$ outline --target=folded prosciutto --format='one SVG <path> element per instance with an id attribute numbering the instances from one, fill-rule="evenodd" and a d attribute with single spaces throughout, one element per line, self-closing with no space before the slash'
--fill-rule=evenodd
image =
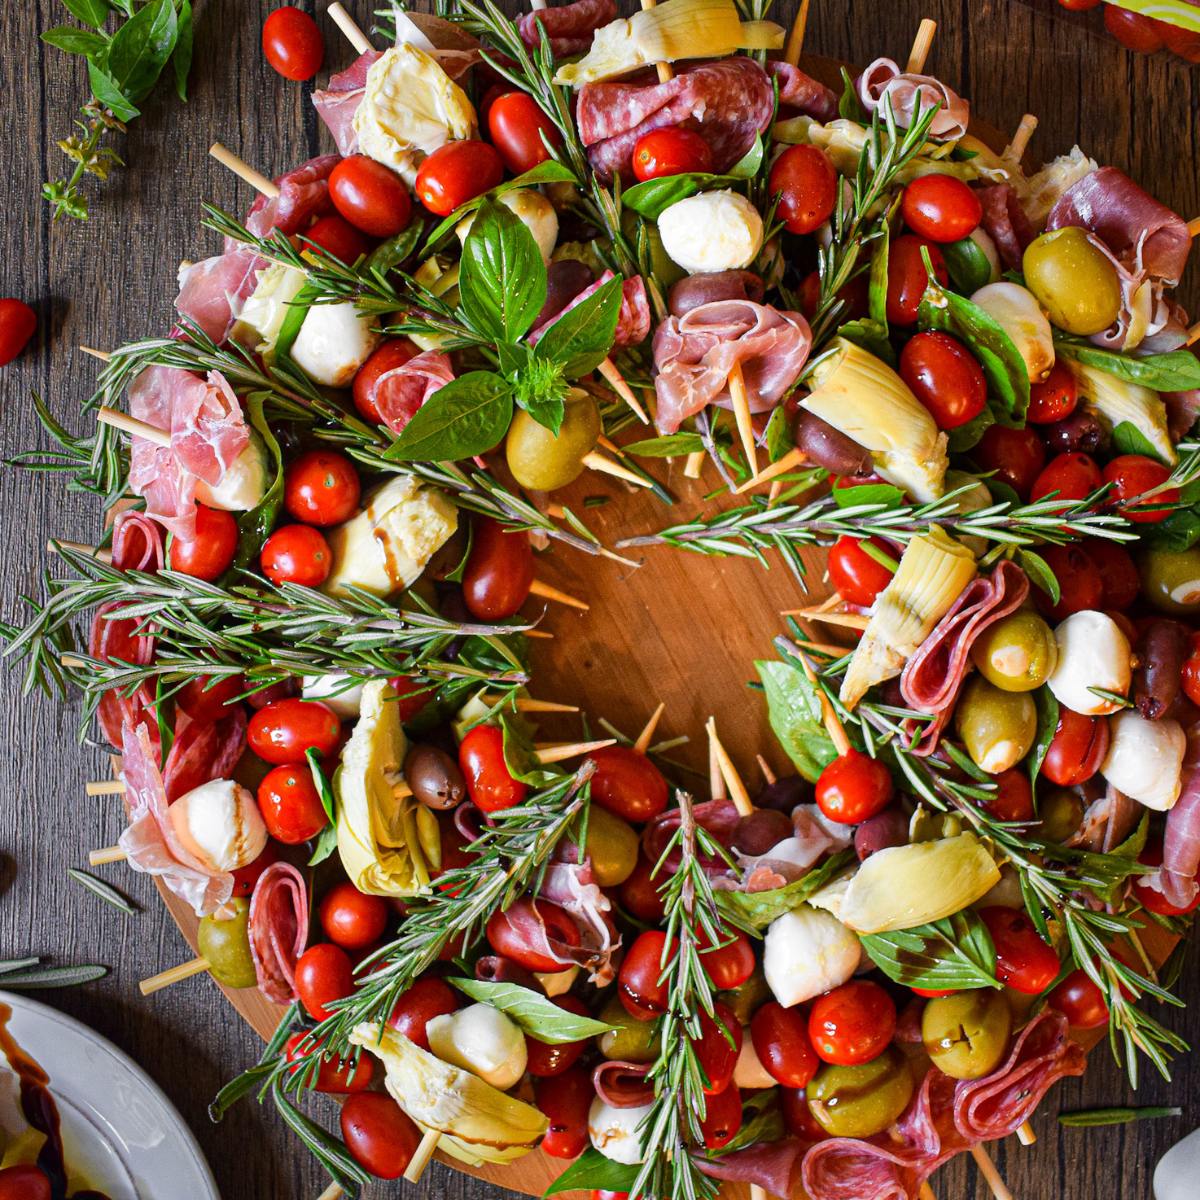
<path id="1" fill-rule="evenodd" d="M 295 970 L 298 959 L 303 954 L 308 938 L 309 910 L 308 893 L 303 877 L 295 867 L 286 863 L 274 863 L 265 870 L 256 883 L 251 899 L 248 927 L 249 944 L 259 988 L 268 999 L 284 1005 L 296 999 Z"/>
<path id="2" fill-rule="evenodd" d="M 395 433 L 400 433 L 416 413 L 438 389 L 455 379 L 450 357 L 439 351 L 428 351 L 419 354 L 379 376 L 373 393 L 376 407 L 385 424 Z"/>
<path id="3" fill-rule="evenodd" d="M 311 99 L 318 114 L 329 130 L 341 155 L 346 156 L 357 153 L 357 135 L 352 124 L 365 90 L 368 71 L 382 56 L 380 51 L 368 50 L 362 54 L 345 70 L 331 76 L 325 89 L 315 91 Z"/>
<path id="4" fill-rule="evenodd" d="M 614 0 L 573 0 L 573 2 L 528 12 L 518 18 L 517 25 L 521 37 L 527 48 L 536 49 L 540 43 L 543 30 L 549 42 L 551 50 L 556 59 L 584 53 L 590 47 L 595 31 L 616 19 L 619 11 Z"/>
<path id="5" fill-rule="evenodd" d="M 682 421 L 714 403 L 727 407 L 731 404 L 728 382 L 735 365 L 742 369 L 752 413 L 768 412 L 777 406 L 799 378 L 811 346 L 811 332 L 804 316 L 747 300 L 726 300 L 700 305 L 680 317 L 671 316 L 654 332 L 653 347 L 656 370 L 657 424 L 661 433 L 675 433 Z"/>
<path id="6" fill-rule="evenodd" d="M 902 129 L 913 125 L 922 113 L 937 104 L 938 111 L 930 127 L 930 136 L 941 139 L 958 139 L 966 133 L 969 122 L 969 104 L 935 77 L 903 72 L 896 62 L 887 58 L 878 58 L 866 68 L 856 81 L 859 100 L 870 113 L 885 109 L 885 103 L 889 101 L 897 123 Z"/>
<path id="7" fill-rule="evenodd" d="M 1163 839 L 1163 860 L 1159 871 L 1141 877 L 1141 884 L 1161 892 L 1170 905 L 1186 910 L 1200 892 L 1200 756 L 1200 729 L 1194 727 L 1189 731 L 1188 750 L 1184 761 L 1180 797 L 1167 815 Z"/>
<path id="8" fill-rule="evenodd" d="M 555 861 L 546 870 L 539 895 L 567 911 L 575 921 L 580 934 L 580 944 L 572 948 L 548 937 L 543 925 L 543 935 L 552 947 L 551 956 L 563 963 L 581 966 L 588 970 L 590 981 L 600 988 L 606 986 L 615 979 L 616 965 L 613 958 L 621 948 L 621 939 L 610 918 L 612 903 L 595 882 L 590 862 L 579 864 Z"/>

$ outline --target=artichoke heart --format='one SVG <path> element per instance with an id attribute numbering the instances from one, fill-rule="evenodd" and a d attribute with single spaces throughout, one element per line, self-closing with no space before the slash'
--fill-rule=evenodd
<path id="1" fill-rule="evenodd" d="M 871 617 L 846 672 L 839 695 L 846 707 L 853 708 L 871 686 L 899 675 L 907 659 L 911 657 L 976 574 L 973 552 L 934 525 L 928 534 L 914 537 L 906 548 L 895 576 L 876 600 Z"/>
<path id="2" fill-rule="evenodd" d="M 443 1135 L 438 1147 L 449 1155 L 472 1166 L 513 1161 L 532 1151 L 550 1126 L 546 1117 L 536 1108 L 505 1094 L 471 1073 L 438 1059 L 390 1027 L 368 1023 L 357 1026 L 350 1035 L 350 1042 L 371 1052 L 384 1063 L 386 1091 L 425 1134 L 434 1130 Z"/>
<path id="3" fill-rule="evenodd" d="M 815 366 L 810 381 L 813 390 L 800 405 L 870 451 L 878 473 L 923 503 L 942 497 L 947 466 L 947 436 L 939 431 L 929 411 L 920 403 L 898 374 L 878 358 L 840 337 L 832 343 L 832 352 Z"/>
<path id="4" fill-rule="evenodd" d="M 390 690 L 385 681 L 373 681 L 364 685 L 359 718 L 343 752 L 342 764 L 334 779 L 338 803 L 336 832 L 339 854 L 347 874 L 359 891 L 374 895 L 403 897 L 416 895 L 428 887 L 430 876 L 419 825 L 422 820 L 436 819 L 404 789 L 401 770 L 408 747 L 396 702 L 387 698 Z"/>
<path id="5" fill-rule="evenodd" d="M 1123 380 L 1107 372 L 1076 362 L 1070 362 L 1070 370 L 1076 379 L 1080 401 L 1086 410 L 1095 415 L 1110 433 L 1121 424 L 1131 425 L 1166 464 L 1173 466 L 1178 463 L 1178 455 L 1169 435 L 1165 404 L 1159 394 L 1141 385 Z"/>
<path id="6" fill-rule="evenodd" d="M 781 49 L 784 39 L 784 28 L 770 21 L 742 21 L 733 0 L 668 0 L 596 29 L 589 52 L 578 61 L 560 66 L 553 80 L 558 84 L 579 87 L 586 83 L 613 78 L 654 63 L 730 56 L 740 49 Z"/>
<path id="7" fill-rule="evenodd" d="M 1001 880 L 1000 870 L 982 841 L 972 832 L 963 832 L 958 836 L 883 849 L 870 856 L 857 871 L 841 899 L 838 918 L 851 929 L 862 935 L 916 927 L 948 917 L 975 903 Z"/>

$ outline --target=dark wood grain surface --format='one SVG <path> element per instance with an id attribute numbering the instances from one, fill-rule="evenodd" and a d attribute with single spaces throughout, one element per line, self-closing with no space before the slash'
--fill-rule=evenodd
<path id="1" fill-rule="evenodd" d="M 151 100 L 121 149 L 129 162 L 96 197 L 90 223 L 52 225 L 38 195 L 42 180 L 61 174 L 64 162 L 53 142 L 65 135 L 87 85 L 77 62 L 40 46 L 37 35 L 67 15 L 55 0 L 0 3 L 0 95 L 7 115 L 0 154 L 5 204 L 0 294 L 22 296 L 39 310 L 40 336 L 21 361 L 0 373 L 0 450 L 6 455 L 39 443 L 28 395 L 37 390 L 69 426 L 92 385 L 93 365 L 73 349 L 80 344 L 107 346 L 167 327 L 177 261 L 210 251 L 195 223 L 201 198 L 238 211 L 249 202 L 247 190 L 206 156 L 209 142 L 220 138 L 269 174 L 315 153 L 324 144 L 305 91 L 266 68 L 257 43 L 262 18 L 271 6 L 261 0 L 201 0 L 192 99 L 185 107 L 164 94 Z M 77 711 L 39 697 L 19 697 L 20 678 L 5 677 L 0 792 L 0 959 L 33 952 L 64 961 L 100 961 L 112 967 L 110 978 L 85 990 L 42 995 L 124 1047 L 161 1084 L 199 1136 L 226 1200 L 315 1200 L 327 1181 L 273 1114 L 246 1103 L 214 1127 L 205 1107 L 222 1082 L 255 1059 L 259 1043 L 204 978 L 193 980 L 143 1001 L 135 981 L 187 956 L 186 947 L 146 878 L 110 869 L 144 911 L 126 918 L 69 881 L 66 867 L 85 864 L 88 848 L 113 842 L 120 825 L 112 801 L 85 798 L 82 783 L 105 773 L 107 760 L 97 746 L 76 747 Z M 809 26 L 809 50 L 860 62 L 884 53 L 902 59 L 920 17 L 933 16 L 940 24 L 930 67 L 969 96 L 989 123 L 1010 130 L 1028 109 L 1042 120 L 1032 153 L 1047 157 L 1078 142 L 1099 160 L 1120 165 L 1187 217 L 1200 213 L 1200 68 L 1130 56 L 1114 44 L 1012 0 L 816 0 Z M 1200 1122 L 1200 1058 L 1180 1062 L 1173 1085 L 1147 1078 L 1133 1103 L 1182 1103 L 1182 1119 L 1090 1132 L 1058 1131 L 1054 1110 L 1132 1102 L 1126 1080 L 1101 1047 L 1084 1079 L 1060 1087 L 1035 1122 L 1041 1140 L 1031 1150 L 1007 1143 L 995 1156 L 1014 1193 L 1023 1200 L 1141 1200 L 1150 1196 L 1152 1164 L 1169 1144 Z M 5 618 L 19 614 L 21 593 L 38 593 L 47 535 L 87 540 L 97 533 L 98 515 L 86 497 L 67 495 L 54 480 L 9 471 L 0 474 L 0 544 Z M 436 1166 L 411 1196 L 480 1200 L 499 1191 Z M 942 1199 L 988 1194 L 966 1159 L 949 1165 L 934 1181 Z M 1200 1045 L 1199 1005 L 1166 1021 Z M 734 723 L 745 693 L 709 698 Z M 324 17 L 334 67 L 350 59 L 344 44 Z M 1184 296 L 1200 308 L 1200 269 L 1193 263 Z M 1200 973 L 1190 967 L 1183 991 L 1200 992 Z M 373 5 L 361 0 L 348 6 L 365 22 Z"/>

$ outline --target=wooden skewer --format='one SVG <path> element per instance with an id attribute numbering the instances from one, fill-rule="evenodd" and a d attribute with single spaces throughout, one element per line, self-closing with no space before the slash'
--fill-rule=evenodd
<path id="1" fill-rule="evenodd" d="M 688 455 L 685 463 L 684 472 L 685 477 L 692 479 L 700 479 L 702 467 L 706 456 L 705 451 L 697 451 Z"/>
<path id="2" fill-rule="evenodd" d="M 97 420 L 102 423 L 139 437 L 160 446 L 171 447 L 171 436 L 169 432 L 132 417 L 127 414 L 103 405 L 97 412 Z"/>
<path id="3" fill-rule="evenodd" d="M 745 455 L 751 470 L 752 477 L 758 477 L 758 468 L 752 416 L 742 368 L 740 364 L 735 364 L 729 376 L 729 388 L 735 419 Z"/>
<path id="4" fill-rule="evenodd" d="M 261 194 L 270 198 L 277 198 L 280 194 L 280 189 L 274 182 L 251 166 L 219 142 L 214 142 L 209 151 L 211 156 Z M 340 4 L 333 7 L 340 8 Z"/>
<path id="5" fill-rule="evenodd" d="M 60 549 L 65 549 L 90 556 L 101 562 L 112 563 L 112 552 L 107 549 L 97 549 L 96 547 L 64 539 L 49 539 L 46 548 L 49 553 L 58 553 Z"/>
<path id="6" fill-rule="evenodd" d="M 800 7 L 790 32 L 785 51 L 784 60 L 792 66 L 798 66 L 806 31 L 810 0 L 801 0 Z"/>
<path id="7" fill-rule="evenodd" d="M 1013 1196 L 1004 1181 L 987 1152 L 983 1149 L 982 1145 L 977 1144 L 971 1147 L 971 1154 L 981 1174 L 986 1181 L 996 1200 L 1014 1200 Z"/>
<path id="8" fill-rule="evenodd" d="M 524 636 L 530 638 L 548 640 L 554 639 L 555 635 L 551 632 L 533 629 L 525 631 Z"/>
<path id="9" fill-rule="evenodd" d="M 330 5 L 327 12 L 360 56 L 373 48 L 369 40 L 361 29 L 345 9 L 341 3 L 337 2 Z"/>
<path id="10" fill-rule="evenodd" d="M 86 783 L 85 788 L 86 794 L 90 797 L 117 795 L 123 795 L 126 790 L 125 784 L 118 780 L 108 781 L 90 781 Z"/>
<path id="11" fill-rule="evenodd" d="M 664 83 L 671 81 L 674 77 L 673 69 L 669 63 L 659 62 L 655 64 L 659 82 Z M 648 10 L 656 7 L 657 0 L 640 0 L 642 10 Z"/>
<path id="12" fill-rule="evenodd" d="M 530 588 L 530 594 L 583 611 L 589 611 L 590 607 L 587 603 L 540 580 L 535 579 Z"/>
<path id="13" fill-rule="evenodd" d="M 517 697 L 515 703 L 516 711 L 539 713 L 575 713 L 580 711 L 577 706 L 527 697 Z M 480 698 L 487 704 L 494 704 L 500 697 L 483 693 Z"/>
<path id="14" fill-rule="evenodd" d="M 775 773 L 762 755 L 758 753 L 756 760 L 767 784 L 772 785 L 777 781 L 777 777 Z"/>
<path id="15" fill-rule="evenodd" d="M 928 1182 L 922 1184 L 918 1194 L 918 1200 L 936 1200 L 936 1196 Z"/>
<path id="16" fill-rule="evenodd" d="M 560 762 L 571 758 L 583 756 L 593 752 L 616 744 L 616 738 L 588 742 L 556 744 L 540 744 L 535 747 L 538 761 L 544 765 Z"/>
<path id="17" fill-rule="evenodd" d="M 788 610 L 780 614 L 786 616 L 797 616 L 804 620 L 859 630 L 865 630 L 869 623 L 869 618 L 862 614 L 822 611 L 816 608 Z"/>
<path id="18" fill-rule="evenodd" d="M 753 1184 L 750 1187 L 750 1200 L 768 1200 L 768 1193 L 761 1185 Z"/>
<path id="19" fill-rule="evenodd" d="M 651 744 L 659 723 L 666 707 L 665 702 L 660 702 L 632 746 L 638 753 L 645 754 Z"/>
<path id="20" fill-rule="evenodd" d="M 84 353 L 105 362 L 111 361 L 111 353 L 84 345 L 80 345 L 79 350 Z"/>
<path id="21" fill-rule="evenodd" d="M 208 959 L 201 956 L 162 972 L 139 983 L 139 990 L 143 996 L 148 996 L 177 982 L 208 971 L 211 965 Z"/>
<path id="22" fill-rule="evenodd" d="M 768 507 L 772 507 L 777 501 L 783 489 L 783 482 L 782 478 L 776 478 L 772 483 L 768 495 Z"/>
<path id="23" fill-rule="evenodd" d="M 710 716 L 706 725 L 711 748 L 710 753 L 714 754 L 721 775 L 739 815 L 746 816 L 755 810 L 747 790 L 726 750 L 718 737 L 716 726 L 715 717 Z"/>
<path id="24" fill-rule="evenodd" d="M 769 465 L 737 488 L 735 494 L 741 494 L 776 478 L 800 466 L 807 461 L 805 454 L 799 448 L 794 448 L 776 462 Z"/>
<path id="25" fill-rule="evenodd" d="M 929 18 L 925 18 L 921 22 L 909 56 L 905 70 L 905 74 L 918 74 L 922 73 L 931 48 L 937 27 L 937 22 Z"/>
<path id="26" fill-rule="evenodd" d="M 596 451 L 591 451 L 582 460 L 584 465 L 599 472 L 608 474 L 637 486 L 647 488 L 652 488 L 653 484 Z"/>
<path id="27" fill-rule="evenodd" d="M 1037 1140 L 1037 1135 L 1029 1121 L 1025 1121 L 1017 1130 L 1017 1136 L 1021 1144 L 1026 1147 L 1034 1145 Z"/>
<path id="28" fill-rule="evenodd" d="M 1009 159 L 1018 165 L 1023 158 L 1029 142 L 1038 126 L 1038 119 L 1034 114 L 1026 113 L 1022 118 L 1009 144 L 1004 151 L 1001 157 Z"/>
<path id="29" fill-rule="evenodd" d="M 853 747 L 842 724 L 824 691 L 819 685 L 815 671 L 807 656 L 802 654 L 800 660 L 806 676 L 816 691 L 821 705 L 824 725 L 840 757 L 847 755 Z"/>
<path id="30" fill-rule="evenodd" d="M 127 855 L 124 849 L 118 845 L 91 851 L 89 855 L 89 864 L 93 867 L 126 860 Z M 124 785 L 122 785 L 122 793 L 124 790 Z"/>
<path id="31" fill-rule="evenodd" d="M 1200 340 L 1200 322 L 1198 322 L 1187 331 L 1186 345 L 1191 346 Z"/>
<path id="32" fill-rule="evenodd" d="M 61 655 L 59 661 L 62 666 L 70 668 L 86 668 L 89 664 L 84 660 L 72 655 Z"/>
<path id="33" fill-rule="evenodd" d="M 649 418 L 645 410 L 611 358 L 605 358 L 597 369 L 601 375 L 634 413 L 643 424 L 649 425 Z"/>
<path id="34" fill-rule="evenodd" d="M 341 1200 L 346 1194 L 339 1184 L 335 1183 L 331 1183 L 329 1187 L 322 1193 L 318 1200 Z"/>
<path id="35" fill-rule="evenodd" d="M 715 741 L 710 737 L 708 742 L 709 758 L 709 775 L 710 795 L 713 800 L 729 798 L 723 775 L 720 769 L 719 759 L 717 754 Z"/>
<path id="36" fill-rule="evenodd" d="M 1188 222 L 1187 229 L 1190 237 L 1194 238 L 1200 235 L 1200 217 L 1196 217 Z"/>

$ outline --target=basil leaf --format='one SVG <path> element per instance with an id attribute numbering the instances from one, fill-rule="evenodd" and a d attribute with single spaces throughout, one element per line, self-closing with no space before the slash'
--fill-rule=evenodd
<path id="1" fill-rule="evenodd" d="M 1162 461 L 1159 452 L 1138 428 L 1130 422 L 1122 421 L 1117 424 L 1113 430 L 1112 436 L 1113 448 L 1117 454 L 1133 454 L 1148 457 L 1157 461 Z"/>
<path id="2" fill-rule="evenodd" d="M 1055 348 L 1058 355 L 1104 371 L 1124 380 L 1161 392 L 1187 391 L 1200 387 L 1200 359 L 1186 349 L 1140 357 L 1100 348 L 1090 344 L 1056 339 Z"/>
<path id="3" fill-rule="evenodd" d="M 959 292 L 970 295 L 990 282 L 992 265 L 983 249 L 972 238 L 968 237 L 952 243 L 944 244 L 940 247 L 952 283 Z"/>
<path id="4" fill-rule="evenodd" d="M 565 401 L 563 395 L 558 393 L 546 395 L 536 393 L 530 394 L 519 391 L 514 392 L 514 397 L 519 407 L 529 414 L 534 420 L 557 436 L 560 432 L 565 415 Z"/>
<path id="5" fill-rule="evenodd" d="M 1048 595 L 1056 606 L 1062 597 L 1059 583 L 1053 571 L 1043 558 L 1035 552 L 1023 547 L 1018 549 L 1016 557 L 1019 565 L 1038 588 Z"/>
<path id="6" fill-rule="evenodd" d="M 96 29 L 100 29 L 105 23 L 112 6 L 104 0 L 63 0 L 64 5 L 72 15 L 84 23 Z"/>
<path id="7" fill-rule="evenodd" d="M 843 84 L 843 88 L 838 105 L 839 117 L 861 124 L 866 124 L 867 115 L 862 105 L 854 80 L 843 66 L 841 73 Z"/>
<path id="8" fill-rule="evenodd" d="M 833 488 L 830 494 L 838 508 L 851 508 L 866 505 L 884 505 L 889 508 L 902 506 L 904 499 L 904 492 L 892 484 L 863 484 L 845 488 L 839 487 Z"/>
<path id="9" fill-rule="evenodd" d="M 399 266 L 411 256 L 422 233 L 421 222 L 414 220 L 405 230 L 384 242 L 368 255 L 363 265 L 365 270 L 384 275 Z"/>
<path id="10" fill-rule="evenodd" d="M 1104 856 L 1108 859 L 1117 858 L 1126 860 L 1129 866 L 1129 870 L 1113 879 L 1110 883 L 1092 887 L 1092 893 L 1105 903 L 1114 903 L 1118 892 L 1130 874 L 1138 874 L 1139 867 L 1137 861 L 1147 842 L 1149 823 L 1149 813 L 1145 812 L 1135 829 L 1124 842 L 1115 847 Z"/>
<path id="11" fill-rule="evenodd" d="M 567 1044 L 599 1036 L 616 1028 L 608 1023 L 573 1013 L 561 1008 L 543 994 L 515 984 L 451 977 L 448 982 L 473 1000 L 486 1004 L 502 1012 L 531 1037 L 544 1044 L 554 1045 Z"/>
<path id="12" fill-rule="evenodd" d="M 178 33 L 178 20 L 173 0 L 152 0 L 117 30 L 110 42 L 106 65 L 108 72 L 126 97 L 133 103 L 138 103 L 148 94 L 157 81 L 175 46 Z"/>
<path id="13" fill-rule="evenodd" d="M 756 135 L 754 143 L 748 152 L 728 170 L 728 176 L 733 179 L 752 179 L 758 174 L 762 166 L 765 152 L 764 145 L 761 135 Z"/>
<path id="14" fill-rule="evenodd" d="M 906 986 L 936 989 L 971 989 L 987 987 L 1001 988 L 1002 984 L 995 978 L 996 960 L 995 947 L 985 925 L 977 914 L 968 909 L 939 921 L 910 929 L 860 936 L 860 942 L 870 958 L 889 978 Z"/>
<path id="15" fill-rule="evenodd" d="M 102 65 L 90 59 L 88 65 L 89 81 L 93 95 L 102 106 L 111 110 L 115 117 L 126 123 L 140 115 L 140 110 L 126 98 L 118 84 Z"/>
<path id="16" fill-rule="evenodd" d="M 463 315 L 473 328 L 496 342 L 515 342 L 528 331 L 545 303 L 548 274 L 533 236 L 520 219 L 507 208 L 489 200 L 480 209 L 465 240 L 461 261 L 459 288 Z"/>
<path id="17" fill-rule="evenodd" d="M 250 425 L 262 440 L 274 467 L 274 476 L 262 499 L 255 507 L 238 515 L 238 541 L 232 568 L 244 568 L 256 561 L 267 538 L 274 529 L 283 497 L 284 477 L 282 454 L 279 444 L 263 412 L 264 394 L 258 393 L 246 398 L 244 402 Z"/>
<path id="18" fill-rule="evenodd" d="M 785 406 L 780 404 L 771 413 L 765 433 L 765 442 L 769 461 L 773 463 L 779 460 L 792 449 L 794 445 L 792 431 Z"/>
<path id="19" fill-rule="evenodd" d="M 83 55 L 90 58 L 104 52 L 109 40 L 101 34 L 71 26 L 59 26 L 46 31 L 40 35 L 42 41 L 69 54 Z"/>
<path id="20" fill-rule="evenodd" d="M 622 301 L 623 281 L 614 277 L 581 302 L 567 309 L 545 329 L 537 341 L 534 351 L 536 357 L 561 364 L 564 376 L 575 379 L 591 372 L 608 356 L 613 344 Z"/>
<path id="21" fill-rule="evenodd" d="M 436 461 L 461 459 L 486 452 L 498 444 L 508 429 L 512 415 L 512 395 L 507 381 L 491 372 L 474 370 L 437 390 L 408 423 L 384 456 L 393 461 Z"/>
<path id="22" fill-rule="evenodd" d="M 1162 521 L 1146 526 L 1146 539 L 1158 548 L 1178 552 L 1189 549 L 1200 541 L 1200 482 L 1194 482 L 1181 489 L 1180 500 L 1181 507 L 1172 512 Z"/>
<path id="23" fill-rule="evenodd" d="M 194 26 L 193 11 L 191 0 L 182 0 L 179 8 L 177 22 L 178 28 L 175 48 L 171 58 L 177 93 L 181 101 L 187 101 L 187 86 L 193 58 Z"/>
<path id="24" fill-rule="evenodd" d="M 277 360 L 290 358 L 292 348 L 317 297 L 317 292 L 311 283 L 306 282 L 287 305 L 287 311 L 280 326 L 272 352 Z"/>
<path id="25" fill-rule="evenodd" d="M 656 178 L 637 183 L 621 193 L 622 206 L 651 220 L 657 220 L 666 209 L 679 201 L 697 194 L 722 177 L 709 173 L 694 172 Z"/>
<path id="26" fill-rule="evenodd" d="M 642 1167 L 615 1162 L 590 1146 L 572 1164 L 549 1185 L 543 1194 L 543 1198 L 568 1192 L 600 1190 L 622 1193 L 631 1192 Z"/>
<path id="27" fill-rule="evenodd" d="M 1059 706 L 1056 698 L 1047 686 L 1041 686 L 1033 693 L 1037 715 L 1036 735 L 1027 764 L 1030 776 L 1031 784 L 1035 791 L 1041 768 L 1056 730 L 1059 717 Z"/>
<path id="28" fill-rule="evenodd" d="M 714 893 L 718 908 L 730 922 L 747 931 L 762 931 L 778 918 L 798 908 L 817 892 L 841 873 L 855 858 L 854 850 L 848 849 L 840 852 L 801 878 L 783 887 L 754 893 L 724 890 Z"/>
<path id="29" fill-rule="evenodd" d="M 641 440 L 624 446 L 625 451 L 639 456 L 657 458 L 664 458 L 704 451 L 704 440 L 699 434 L 690 431 Z"/>
<path id="30" fill-rule="evenodd" d="M 315 786 L 328 819 L 328 823 L 320 832 L 307 865 L 314 866 L 328 858 L 337 848 L 336 817 L 336 801 L 334 791 L 322 767 L 319 752 L 312 746 L 304 754 Z"/>
<path id="31" fill-rule="evenodd" d="M 763 684 L 768 706 L 769 720 L 777 739 L 801 775 L 814 783 L 823 768 L 837 757 L 836 750 L 824 727 L 822 709 L 816 691 L 802 671 L 790 664 L 778 661 L 757 661 L 755 665 Z"/>
<path id="32" fill-rule="evenodd" d="M 506 768 L 513 777 L 528 785 L 539 788 L 548 786 L 559 776 L 556 771 L 543 767 L 538 759 L 533 740 L 533 727 L 528 721 L 514 713 L 502 711 L 497 716 L 503 735 L 503 750 Z"/>

